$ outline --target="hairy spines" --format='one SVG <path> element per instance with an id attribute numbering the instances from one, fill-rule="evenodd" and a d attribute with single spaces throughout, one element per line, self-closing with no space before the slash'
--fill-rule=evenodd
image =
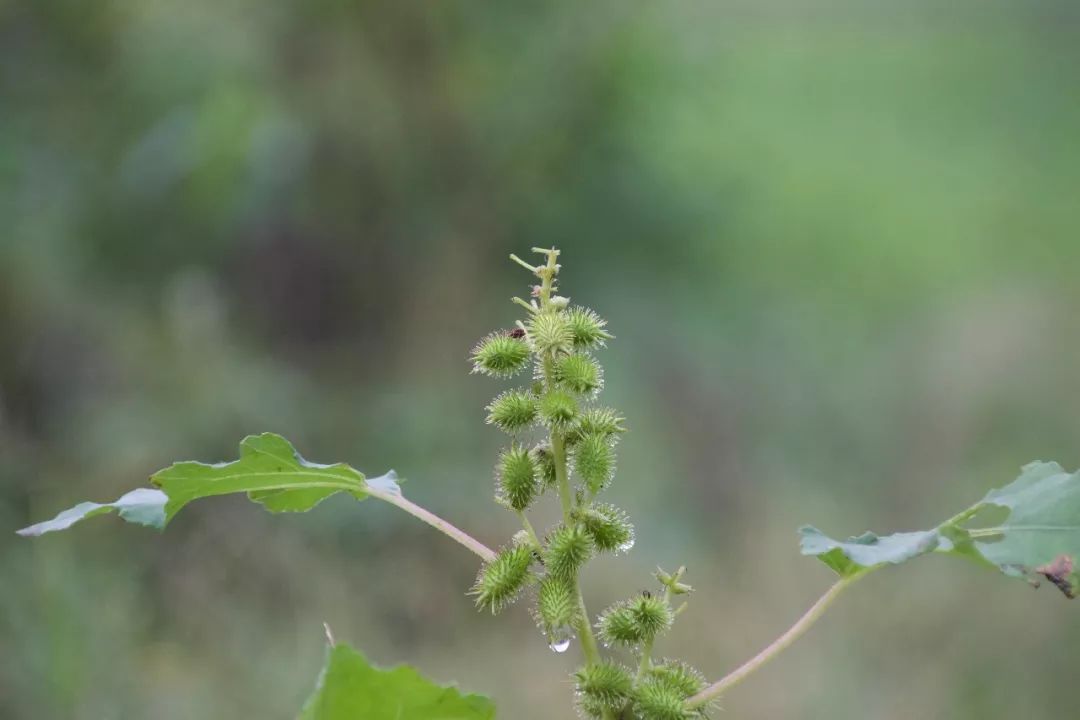
<path id="1" fill-rule="evenodd" d="M 593 552 L 592 538 L 577 524 L 558 526 L 548 537 L 544 561 L 547 571 L 550 576 L 570 581 L 576 578 L 578 570 L 589 560 Z"/>
<path id="2" fill-rule="evenodd" d="M 613 505 L 603 504 L 586 508 L 578 513 L 582 525 L 590 536 L 597 550 L 603 552 L 618 552 L 627 550 L 634 544 L 634 530 L 625 512 Z"/>
<path id="3" fill-rule="evenodd" d="M 568 444 L 573 444 L 577 442 L 583 437 L 590 434 L 603 436 L 614 442 L 617 435 L 627 431 L 623 425 L 624 419 L 615 409 L 604 407 L 586 409 L 578 417 L 573 426 L 567 433 L 566 439 Z"/>
<path id="4" fill-rule="evenodd" d="M 569 353 L 574 345 L 574 335 L 565 313 L 557 310 L 534 313 L 526 324 L 526 336 L 533 351 L 538 355 L 554 356 L 563 353 Z"/>
<path id="5" fill-rule="evenodd" d="M 605 331 L 606 321 L 601 318 L 593 311 L 587 308 L 576 306 L 566 312 L 567 322 L 570 328 L 573 339 L 574 348 L 587 348 L 604 345 L 606 341 L 614 337 Z"/>
<path id="6" fill-rule="evenodd" d="M 523 339 L 500 332 L 496 332 L 485 337 L 472 349 L 471 358 L 473 365 L 473 372 L 486 374 L 496 377 L 510 377 L 526 366 L 530 353 L 529 347 Z"/>
<path id="7" fill-rule="evenodd" d="M 538 476 L 538 468 L 531 452 L 523 446 L 515 445 L 501 453 L 497 468 L 499 500 L 516 511 L 523 511 L 531 504 L 538 494 L 540 487 Z"/>
<path id="8" fill-rule="evenodd" d="M 576 399 L 571 393 L 557 388 L 551 388 L 541 396 L 539 404 L 539 414 L 544 424 L 553 429 L 561 429 L 569 426 L 577 415 L 579 407 Z"/>
<path id="9" fill-rule="evenodd" d="M 480 608 L 490 609 L 493 614 L 514 601 L 522 589 L 534 578 L 529 569 L 534 560 L 533 549 L 526 545 L 513 545 L 499 551 L 494 560 L 483 565 L 470 592 L 476 599 L 476 605 Z"/>
<path id="10" fill-rule="evenodd" d="M 608 644 L 635 647 L 643 642 L 650 641 L 671 626 L 675 615 L 666 601 L 647 592 L 630 600 L 618 602 L 607 609 L 601 616 L 597 626 L 601 636 Z"/>
<path id="11" fill-rule="evenodd" d="M 538 410 L 538 400 L 535 394 L 525 390 L 515 389 L 506 391 L 498 396 L 487 406 L 488 414 L 486 419 L 487 423 L 495 425 L 509 434 L 515 434 L 525 429 L 536 421 Z"/>
<path id="12" fill-rule="evenodd" d="M 542 443 L 535 446 L 532 451 L 536 463 L 538 468 L 538 476 L 543 490 L 555 486 L 557 480 L 555 459 L 551 447 L 546 443 Z"/>
<path id="13" fill-rule="evenodd" d="M 582 437 L 573 447 L 572 454 L 574 469 L 592 495 L 596 494 L 607 486 L 614 474 L 616 456 L 613 444 L 606 436 L 595 433 L 591 433 Z"/>
<path id="14" fill-rule="evenodd" d="M 565 578 L 548 575 L 540 583 L 535 611 L 537 622 L 548 636 L 567 628 L 576 626 L 580 620 L 580 616 L 574 584 Z"/>
<path id="15" fill-rule="evenodd" d="M 704 717 L 709 709 L 708 705 L 693 709 L 686 709 L 685 701 L 702 690 L 706 684 L 701 674 L 687 664 L 677 661 L 665 660 L 650 667 L 634 691 L 634 709 L 638 717 L 644 720 L 687 720 Z"/>
<path id="16" fill-rule="evenodd" d="M 554 380 L 561 386 L 577 394 L 591 394 L 602 386 L 602 371 L 600 365 L 591 357 L 586 354 L 576 354 L 563 355 L 556 359 L 552 367 Z"/>
<path id="17" fill-rule="evenodd" d="M 621 710 L 631 698 L 633 690 L 633 680 L 628 669 L 619 664 L 607 661 L 602 661 L 579 669 L 575 672 L 574 677 L 579 698 L 578 707 L 587 718 L 601 718 L 605 710 Z"/>

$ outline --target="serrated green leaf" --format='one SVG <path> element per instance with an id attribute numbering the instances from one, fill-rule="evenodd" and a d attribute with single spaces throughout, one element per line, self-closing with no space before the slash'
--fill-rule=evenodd
<path id="1" fill-rule="evenodd" d="M 361 501 L 371 493 L 400 495 L 394 472 L 367 480 L 363 474 L 346 464 L 322 465 L 306 461 L 285 438 L 275 434 L 266 433 L 246 437 L 240 444 L 240 458 L 233 462 L 210 464 L 189 461 L 177 463 L 154 474 L 150 479 L 157 489 L 146 488 L 133 491 L 111 504 L 83 503 L 62 512 L 53 519 L 18 531 L 22 535 L 35 535 L 67 528 L 84 519 L 116 510 L 124 520 L 161 529 L 188 503 L 201 498 L 237 493 L 247 493 L 250 499 L 272 512 L 299 512 L 309 510 L 334 493 L 345 492 Z"/>
<path id="2" fill-rule="evenodd" d="M 346 645 L 339 644 L 329 649 L 326 663 L 313 694 L 304 705 L 298 720 L 490 720 L 495 717 L 495 707 L 488 698 L 473 694 L 463 694 L 453 686 L 440 686 L 428 680 L 412 667 L 402 666 L 384 670 L 370 665 L 362 654 Z"/>
<path id="3" fill-rule="evenodd" d="M 991 491 L 977 504 L 931 530 L 880 536 L 870 533 L 841 542 L 828 537 L 810 526 L 800 529 L 802 554 L 817 557 L 841 576 L 846 577 L 887 564 L 897 564 L 931 552 L 944 553 L 968 558 L 997 568 L 1008 576 L 1023 578 L 1036 584 L 1043 579 L 1050 581 L 1071 599 L 1080 593 L 1080 575 L 1077 571 L 1077 560 L 1080 556 L 1080 473 L 1067 473 L 1056 463 L 1034 462 L 1024 467 L 1019 477 L 1007 486 Z M 1005 519 L 989 523 L 986 514 L 1005 511 Z"/>

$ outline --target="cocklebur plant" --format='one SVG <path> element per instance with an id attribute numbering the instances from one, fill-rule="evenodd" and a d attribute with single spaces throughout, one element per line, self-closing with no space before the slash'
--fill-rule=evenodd
<path id="1" fill-rule="evenodd" d="M 718 698 L 781 653 L 816 622 L 843 591 L 873 571 L 932 553 L 962 557 L 1037 586 L 1048 581 L 1070 599 L 1080 593 L 1080 473 L 1068 473 L 1055 463 L 1031 462 L 1016 480 L 931 529 L 880 536 L 870 532 L 840 542 L 811 527 L 801 528 L 801 552 L 820 559 L 839 578 L 790 629 L 745 663 L 712 684 L 684 661 L 656 658 L 654 645 L 686 606 L 685 568 L 655 573 L 655 586 L 613 603 L 595 617 L 586 608 L 580 588 L 591 560 L 601 553 L 624 553 L 635 544 L 634 530 L 625 512 L 606 499 L 615 477 L 618 443 L 625 429 L 621 413 L 599 402 L 604 373 L 597 357 L 612 338 L 602 317 L 558 293 L 559 250 L 534 248 L 544 261 L 534 266 L 513 255 L 511 259 L 535 277 L 530 299 L 512 298 L 524 312 L 513 328 L 486 335 L 469 354 L 474 372 L 502 379 L 523 378 L 523 385 L 499 393 L 486 408 L 486 421 L 506 434 L 508 442 L 495 461 L 495 501 L 517 515 L 522 528 L 497 551 L 403 496 L 394 471 L 372 479 L 345 464 L 322 465 L 306 461 L 286 439 L 268 432 L 242 440 L 239 460 L 227 463 L 179 462 L 150 476 L 152 487 L 133 490 L 111 504 L 85 502 L 18 533 L 28 537 L 68 528 L 86 518 L 115 511 L 126 521 L 162 529 L 188 503 L 208 496 L 243 493 L 273 513 L 307 511 L 335 493 L 382 500 L 430 525 L 480 557 L 482 566 L 469 592 L 479 609 L 496 613 L 523 597 L 552 651 L 564 654 L 577 639 L 583 664 L 571 674 L 576 710 L 583 718 L 605 720 L 683 720 L 704 717 Z M 335 643 L 328 627 L 328 656 L 313 693 L 300 712 L 300 720 L 413 720 L 494 718 L 495 709 L 488 699 L 431 683 L 410 667 L 379 670 L 354 649 Z M 556 503 L 562 514 L 557 524 L 538 535 L 528 514 L 540 502 Z"/>

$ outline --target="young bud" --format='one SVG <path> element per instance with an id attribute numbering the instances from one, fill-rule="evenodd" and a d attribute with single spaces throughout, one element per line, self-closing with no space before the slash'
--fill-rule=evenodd
<path id="1" fill-rule="evenodd" d="M 515 445 L 501 454 L 497 468 L 500 501 L 515 510 L 522 511 L 530 505 L 539 492 L 538 469 L 529 450 L 523 447 Z"/>
<path id="2" fill-rule="evenodd" d="M 503 333 L 492 333 L 480 341 L 472 351 L 473 372 L 486 374 L 497 377 L 510 377 L 525 367 L 530 354 L 529 347 L 523 339 L 512 337 Z"/>
<path id="3" fill-rule="evenodd" d="M 487 423 L 495 425 L 507 433 L 514 434 L 526 428 L 536 419 L 538 402 L 536 396 L 529 392 L 522 390 L 510 390 L 499 395 L 487 407 L 488 412 Z"/>
<path id="4" fill-rule="evenodd" d="M 597 390 L 602 384 L 602 373 L 600 365 L 591 357 L 581 354 L 571 354 L 558 357 L 553 366 L 553 374 L 555 381 L 564 387 L 578 394 L 586 394 Z"/>
<path id="5" fill-rule="evenodd" d="M 579 706 L 587 717 L 601 718 L 604 710 L 621 710 L 631 695 L 633 688 L 633 681 L 629 671 L 621 665 L 608 661 L 604 661 L 578 669 L 575 673 L 576 688 L 579 694 Z"/>
<path id="6" fill-rule="evenodd" d="M 576 626 L 579 618 L 578 603 L 572 582 L 549 575 L 541 581 L 537 595 L 536 618 L 546 634 L 550 635 L 560 629 Z"/>
<path id="7" fill-rule="evenodd" d="M 567 311 L 567 320 L 573 339 L 573 345 L 577 348 L 589 348 L 595 346 L 603 346 L 606 341 L 614 337 L 605 331 L 606 321 L 602 319 L 593 311 L 584 307 L 576 306 Z"/>
<path id="8" fill-rule="evenodd" d="M 564 313 L 556 311 L 534 314 L 529 320 L 527 327 L 527 336 L 535 353 L 553 355 L 570 352 L 573 346 L 574 338 L 571 328 Z"/>
<path id="9" fill-rule="evenodd" d="M 568 444 L 573 444 L 579 441 L 582 437 L 592 434 L 604 436 L 613 441 L 616 435 L 626 431 L 622 424 L 625 420 L 616 411 L 610 408 L 590 408 L 581 414 L 571 430 L 567 434 L 566 440 Z"/>
<path id="10" fill-rule="evenodd" d="M 658 568 L 654 575 L 661 584 L 667 587 L 672 595 L 678 595 L 687 594 L 693 591 L 692 587 L 680 581 L 686 571 L 686 567 L 679 567 L 674 574 L 666 573 L 662 568 Z"/>
<path id="11" fill-rule="evenodd" d="M 578 404 L 575 398 L 571 394 L 559 389 L 552 389 L 541 397 L 539 405 L 539 414 L 544 423 L 553 428 L 561 428 L 569 425 L 577 415 L 578 409 Z"/>
<path id="12" fill-rule="evenodd" d="M 554 487 L 557 481 L 556 466 L 553 453 L 550 446 L 546 442 L 535 446 L 532 451 L 535 462 L 538 468 L 538 475 L 542 490 Z"/>
<path id="13" fill-rule="evenodd" d="M 545 557 L 545 566 L 549 575 L 563 580 L 570 581 L 576 577 L 578 571 L 592 555 L 593 546 L 590 536 L 580 527 L 576 525 L 569 526 L 561 525 L 553 531 L 548 539 Z"/>
<path id="14" fill-rule="evenodd" d="M 673 614 L 670 607 L 664 599 L 647 594 L 626 601 L 616 603 L 603 613 L 598 624 L 600 635 L 610 644 L 633 646 L 656 637 L 659 633 L 669 628 L 673 621 Z"/>
<path id="15" fill-rule="evenodd" d="M 608 504 L 591 507 L 581 512 L 580 517 L 582 525 L 590 536 L 596 549 L 603 552 L 627 552 L 634 544 L 634 530 L 625 513 L 613 505 Z"/>
<path id="16" fill-rule="evenodd" d="M 514 545 L 500 551 L 492 561 L 483 565 L 469 594 L 475 595 L 477 607 L 490 609 L 493 614 L 514 601 L 521 589 L 533 579 L 529 569 L 534 559 L 531 548 L 523 545 Z"/>
<path id="17" fill-rule="evenodd" d="M 607 437 L 597 434 L 589 434 L 582 437 L 573 447 L 572 453 L 574 469 L 590 492 L 594 495 L 606 487 L 614 474 L 615 466 L 615 449 Z"/>

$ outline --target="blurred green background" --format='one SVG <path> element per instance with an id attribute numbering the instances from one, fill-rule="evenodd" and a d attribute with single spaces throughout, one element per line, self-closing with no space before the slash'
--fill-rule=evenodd
<path id="1" fill-rule="evenodd" d="M 477 560 L 410 517 L 374 502 L 329 501 L 306 516 L 273 517 L 238 498 L 195 504 L 163 536 L 110 519 L 29 542 L 12 531 L 84 499 L 111 500 L 175 459 L 230 460 L 247 432 L 285 433 L 312 461 L 348 461 L 370 474 L 397 468 L 412 498 L 497 546 L 517 528 L 513 516 L 491 504 L 491 468 L 503 438 L 483 423 L 483 406 L 503 385 L 467 373 L 466 353 L 476 339 L 519 316 L 507 299 L 529 283 L 505 256 L 552 243 L 563 249 L 563 291 L 610 319 L 606 399 L 629 417 L 612 498 L 637 521 L 638 547 L 628 556 L 597 560 L 585 593 L 593 610 L 649 586 L 653 567 L 686 564 L 697 593 L 659 653 L 683 656 L 716 679 L 788 626 L 831 582 L 826 568 L 797 554 L 795 527 L 809 521 L 834 534 L 929 527 L 1014 477 L 1020 464 L 1039 458 L 1080 465 L 1077 354 L 1080 349 L 1080 9 L 1075 2 L 574 2 L 520 3 L 201 0 L 0 1 L 0 538 L 0 718 L 73 720 L 291 718 L 311 688 L 323 655 L 322 621 L 383 665 L 410 660 L 430 676 L 495 696 L 505 719 L 569 718 L 574 654 L 553 655 L 522 604 L 492 620 L 465 598 Z M 867 580 L 791 651 L 724 699 L 725 718 L 1074 718 L 1080 610 L 1051 588 L 1037 592 L 970 564 L 935 557 Z"/>

